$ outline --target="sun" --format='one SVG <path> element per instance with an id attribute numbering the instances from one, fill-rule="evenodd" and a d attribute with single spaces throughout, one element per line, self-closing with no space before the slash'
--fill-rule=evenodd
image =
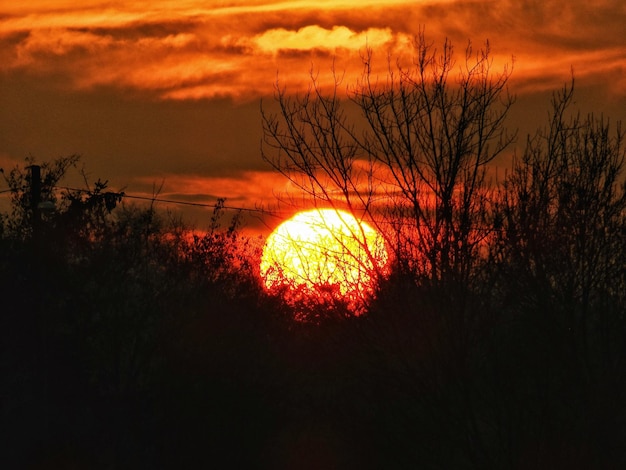
<path id="1" fill-rule="evenodd" d="M 278 226 L 265 241 L 260 266 L 260 273 L 267 290 L 283 292 L 288 302 L 311 305 L 317 305 L 340 301 L 355 315 L 361 314 L 374 293 L 381 276 L 385 273 L 388 262 L 388 256 L 382 236 L 379 232 L 366 223 L 358 220 L 351 214 L 345 211 L 332 209 L 314 209 L 298 213 Z"/>

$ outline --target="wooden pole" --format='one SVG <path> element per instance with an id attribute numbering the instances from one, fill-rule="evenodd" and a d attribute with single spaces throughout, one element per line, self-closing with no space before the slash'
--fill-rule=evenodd
<path id="1" fill-rule="evenodd" d="M 41 169 L 39 165 L 30 165 L 29 168 L 31 172 L 31 180 L 30 185 L 32 217 L 32 224 L 33 238 L 37 239 L 39 235 L 41 218 L 40 214 L 39 205 L 41 198 Z"/>

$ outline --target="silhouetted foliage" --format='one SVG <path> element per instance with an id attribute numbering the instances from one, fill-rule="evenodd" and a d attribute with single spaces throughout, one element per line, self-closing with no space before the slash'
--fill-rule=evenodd
<path id="1" fill-rule="evenodd" d="M 218 346 L 210 360 L 223 373 L 248 367 L 242 355 L 253 365 L 258 355 L 244 351 L 255 346 L 248 329 L 258 322 L 243 313 L 257 304 L 258 286 L 249 257 L 254 248 L 238 232 L 238 217 L 222 229 L 223 201 L 218 203 L 205 234 L 197 235 L 172 218 L 168 218 L 153 207 L 128 206 L 123 203 L 123 193 L 107 191 L 107 183 L 99 181 L 92 188 L 80 191 L 58 187 L 66 171 L 78 161 L 75 157 L 41 165 L 42 199 L 56 203 L 54 212 L 43 214 L 36 228 L 30 198 L 30 172 L 16 168 L 6 178 L 12 192 L 13 212 L 5 217 L 0 248 L 0 292 L 4 300 L 2 322 L 3 362 L 7 376 L 3 421 L 10 430 L 7 451 L 2 458 L 9 464 L 38 462 L 44 467 L 55 466 L 54 458 L 86 459 L 89 467 L 157 466 L 160 457 L 172 459 L 184 448 L 167 447 L 167 456 L 154 445 L 159 439 L 166 443 L 169 432 L 155 424 L 164 420 L 175 426 L 176 411 L 170 400 L 180 400 L 182 407 L 188 398 L 175 389 L 169 398 L 164 383 L 169 376 L 173 384 L 192 380 L 187 362 L 202 361 L 208 347 Z M 208 401 L 232 400 L 225 375 L 213 391 L 208 384 L 202 386 Z M 228 413 L 217 404 L 224 424 Z M 190 407 L 184 420 L 193 421 Z"/>
<path id="2" fill-rule="evenodd" d="M 488 164 L 510 141 L 503 122 L 512 101 L 505 90 L 509 71 L 491 76 L 488 49 L 475 56 L 469 53 L 456 83 L 450 44 L 439 55 L 418 37 L 414 68 L 393 70 L 389 81 L 374 83 L 367 54 L 365 79 L 351 90 L 352 103 L 362 108 L 361 121 L 353 126 L 337 93 L 327 97 L 315 84 L 306 98 L 277 93 L 281 114 L 263 117 L 266 133 L 265 157 L 324 205 L 363 210 L 384 233 L 394 261 L 391 272 L 381 275 L 378 291 L 363 316 L 354 316 L 331 285 L 318 287 L 330 301 L 285 302 L 279 289 L 268 293 L 259 281 L 260 240 L 241 235 L 239 215 L 227 220 L 221 199 L 201 230 L 194 230 L 153 204 L 132 205 L 100 179 L 83 190 L 62 188 L 63 177 L 80 162 L 75 155 L 41 164 L 40 201 L 54 202 L 54 210 L 45 211 L 32 201 L 31 160 L 4 175 L 11 192 L 11 210 L 0 218 L 0 260 L 2 411 L 1 468 L 475 468 L 621 468 L 625 466 L 626 412 L 626 195 L 622 130 L 604 117 L 572 113 L 573 84 L 554 94 L 546 126 L 530 137 L 502 181 L 487 181 Z M 297 321 L 299 309 L 307 310 L 307 321 Z"/>
<path id="3" fill-rule="evenodd" d="M 514 101 L 507 93 L 509 69 L 493 74 L 489 45 L 475 55 L 469 46 L 464 61 L 457 67 L 449 42 L 438 52 L 420 35 L 415 41 L 415 58 L 409 67 L 390 63 L 388 76 L 381 80 L 372 74 L 372 53 L 365 55 L 363 79 L 342 96 L 338 81 L 325 93 L 314 76 L 309 92 L 296 98 L 277 88 L 277 114 L 263 113 L 265 159 L 320 206 L 347 207 L 371 221 L 385 235 L 395 263 L 391 276 L 383 282 L 367 316 L 353 321 L 355 340 L 367 366 L 362 387 L 378 394 L 379 417 L 369 416 L 379 432 L 382 459 L 388 467 L 453 468 L 601 468 L 624 465 L 626 455 L 617 449 L 626 431 L 623 395 L 625 346 L 626 199 L 623 136 L 619 123 L 614 131 L 607 118 L 570 113 L 574 84 L 554 94 L 547 126 L 529 139 L 502 182 L 487 179 L 489 163 L 509 146 L 515 134 L 506 131 L 505 119 Z M 345 105 L 347 98 L 360 114 Z"/>
<path id="4" fill-rule="evenodd" d="M 499 346 L 520 360 L 516 375 L 502 369 L 509 366 L 496 359 L 499 386 L 507 385 L 508 394 L 520 401 L 522 395 L 532 397 L 518 425 L 528 426 L 528 436 L 519 436 L 510 445 L 520 445 L 520 441 L 537 449 L 546 442 L 568 444 L 560 453 L 574 452 L 576 459 L 594 468 L 610 467 L 614 462 L 616 439 L 624 437 L 623 400 L 615 391 L 624 389 L 624 373 L 618 365 L 625 356 L 625 290 L 626 248 L 625 237 L 626 193 L 622 171 L 624 160 L 623 135 L 618 125 L 614 132 L 605 117 L 567 115 L 574 94 L 572 85 L 554 94 L 549 125 L 531 138 L 522 157 L 516 161 L 503 187 L 499 213 L 503 226 L 493 249 L 498 279 L 494 287 L 500 298 L 500 314 L 507 331 L 503 332 L 512 344 Z M 545 425 L 542 415 L 548 416 L 556 427 L 539 429 Z M 525 360 L 510 349 L 513 344 L 531 360 Z M 520 376 L 532 377 L 536 384 L 520 383 Z M 519 403 L 500 405 L 519 407 Z"/>

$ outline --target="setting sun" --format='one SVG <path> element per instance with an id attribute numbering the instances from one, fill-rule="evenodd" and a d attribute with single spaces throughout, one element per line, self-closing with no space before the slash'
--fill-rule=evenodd
<path id="1" fill-rule="evenodd" d="M 387 265 L 388 257 L 381 235 L 369 225 L 359 221 L 349 213 L 332 209 L 316 209 L 298 213 L 277 227 L 268 238 L 264 247 L 260 268 L 261 275 L 268 290 L 284 289 L 288 301 L 309 301 L 324 303 L 330 301 L 343 301 L 356 315 L 360 314 L 375 290 L 380 275 Z"/>

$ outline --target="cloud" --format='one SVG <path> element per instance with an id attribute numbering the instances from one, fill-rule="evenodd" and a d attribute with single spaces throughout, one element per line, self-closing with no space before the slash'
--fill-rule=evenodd
<path id="1" fill-rule="evenodd" d="M 372 47 L 382 47 L 392 41 L 393 36 L 390 28 L 381 29 L 373 28 L 360 32 L 355 32 L 344 26 L 336 26 L 331 29 L 326 29 L 316 25 L 311 25 L 295 30 L 288 30 L 283 28 L 271 29 L 249 40 L 257 46 L 263 53 L 276 53 L 282 50 L 301 50 L 324 49 L 334 51 L 341 49 L 361 50 L 365 45 Z"/>
<path id="2" fill-rule="evenodd" d="M 67 30 L 40 29 L 30 33 L 15 49 L 16 54 L 12 66 L 20 69 L 31 65 L 38 66 L 55 58 L 72 55 L 76 52 L 82 51 L 87 54 L 95 54 L 110 49 L 113 44 L 113 38 L 106 36 L 102 36 L 88 32 Z"/>
<path id="3" fill-rule="evenodd" d="M 126 190 L 129 195 L 150 198 L 154 197 L 154 188 L 163 183 L 161 190 L 157 196 L 158 199 L 181 202 L 182 204 L 171 202 L 161 204 L 176 210 L 188 209 L 186 203 L 197 204 L 196 216 L 211 209 L 201 207 L 214 205 L 219 198 L 225 198 L 227 206 L 253 211 L 262 210 L 277 212 L 276 203 L 276 195 L 290 193 L 290 184 L 282 175 L 272 172 L 246 170 L 227 176 L 219 176 L 184 174 L 151 175 L 138 177 L 134 179 Z"/>
<path id="4" fill-rule="evenodd" d="M 447 36 L 461 50 L 470 39 L 479 44 L 489 38 L 499 64 L 516 57 L 514 79 L 525 80 L 528 89 L 532 84 L 561 82 L 572 66 L 579 76 L 598 76 L 609 71 L 615 74 L 626 65 L 626 46 L 623 30 L 626 19 L 626 7 L 617 0 L 559 2 L 538 0 L 517 1 L 511 0 L 439 1 L 363 0 L 356 9 L 352 1 L 320 0 L 316 1 L 234 0 L 226 4 L 196 0 L 143 0 L 135 2 L 93 0 L 77 3 L 64 0 L 34 0 L 0 6 L 0 71 L 55 77 L 68 88 L 88 89 L 105 87 L 149 93 L 165 99 L 184 100 L 219 96 L 252 97 L 271 93 L 277 72 L 296 87 L 303 86 L 312 63 L 323 70 L 334 59 L 340 68 L 357 73 L 362 66 L 359 53 L 367 46 L 383 52 L 380 56 L 384 67 L 386 52 L 399 53 L 409 37 L 422 29 L 438 45 Z"/>
<path id="5" fill-rule="evenodd" d="M 549 91 L 568 83 L 572 67 L 579 86 L 577 93 L 593 109 L 623 120 L 626 80 L 626 5 L 620 0 L 571 0 L 565 3 L 552 0 L 355 0 L 208 0 L 31 0 L 0 3 L 0 99 L 2 103 L 0 160 L 15 161 L 28 153 L 43 159 L 74 153 L 84 154 L 90 171 L 123 187 L 150 196 L 153 182 L 165 178 L 164 197 L 212 203 L 218 196 L 227 196 L 233 205 L 249 207 L 275 203 L 275 192 L 285 201 L 299 196 L 296 186 L 269 172 L 259 156 L 259 97 L 271 96 L 277 81 L 290 92 L 306 90 L 314 71 L 323 87 L 334 84 L 331 67 L 344 77 L 342 85 L 353 85 L 363 70 L 361 54 L 366 46 L 373 47 L 376 73 L 385 79 L 388 55 L 406 54 L 412 36 L 422 30 L 438 49 L 446 37 L 454 43 L 458 65 L 464 60 L 464 49 L 470 39 L 477 49 L 490 40 L 496 73 L 515 56 L 510 90 L 521 99 L 513 109 L 533 127 L 542 118 Z M 198 220 L 205 220 L 208 209 L 198 208 Z M 273 100 L 267 99 L 263 106 L 272 111 Z"/>

